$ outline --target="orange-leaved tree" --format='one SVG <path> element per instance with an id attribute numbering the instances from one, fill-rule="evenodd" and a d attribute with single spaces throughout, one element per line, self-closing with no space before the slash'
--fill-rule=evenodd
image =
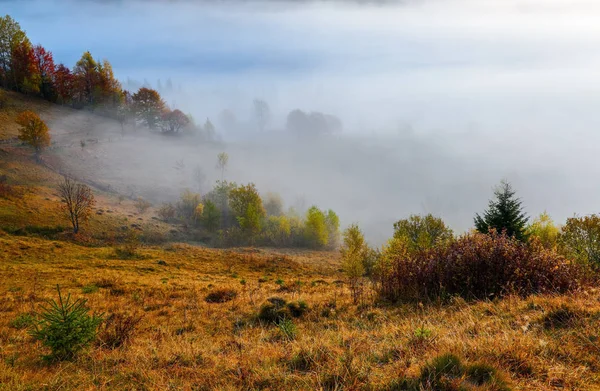
<path id="1" fill-rule="evenodd" d="M 19 134 L 18 139 L 28 144 L 34 148 L 36 159 L 39 163 L 42 150 L 50 145 L 50 136 L 48 127 L 44 121 L 35 113 L 31 111 L 25 111 L 20 113 L 16 121 L 21 127 L 19 130 Z"/>
<path id="2" fill-rule="evenodd" d="M 77 183 L 70 178 L 65 176 L 62 183 L 60 183 L 58 188 L 61 200 L 63 204 L 62 208 L 69 218 L 73 227 L 73 231 L 76 235 L 79 231 L 80 223 L 86 221 L 91 214 L 93 206 L 95 202 L 94 196 L 92 191 L 87 185 L 83 184 Z"/>

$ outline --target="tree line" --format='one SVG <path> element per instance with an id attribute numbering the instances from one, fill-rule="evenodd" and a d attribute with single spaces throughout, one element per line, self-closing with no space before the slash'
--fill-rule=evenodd
<path id="1" fill-rule="evenodd" d="M 56 65 L 52 53 L 40 44 L 33 45 L 18 23 L 7 15 L 0 18 L 0 83 L 3 88 L 33 96 L 38 96 L 51 102 L 79 109 L 87 109 L 99 114 L 117 119 L 123 126 L 128 123 L 140 124 L 154 130 L 175 134 L 189 127 L 195 127 L 192 118 L 178 109 L 171 109 L 156 90 L 144 87 L 133 93 L 122 88 L 121 84 L 115 77 L 112 66 L 108 60 L 96 60 L 89 51 L 84 52 L 81 57 L 72 68 L 61 63 Z M 214 127 L 208 120 L 204 127 L 214 132 Z"/>

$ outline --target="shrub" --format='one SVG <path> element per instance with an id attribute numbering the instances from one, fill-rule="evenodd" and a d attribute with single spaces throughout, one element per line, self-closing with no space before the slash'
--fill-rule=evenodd
<path id="1" fill-rule="evenodd" d="M 166 222 L 169 222 L 174 220 L 176 216 L 176 210 L 174 206 L 170 203 L 166 203 L 162 205 L 161 205 L 157 211 L 157 216 L 158 214 L 159 218 Z"/>
<path id="2" fill-rule="evenodd" d="M 137 209 L 138 213 L 142 214 L 152 206 L 153 205 L 149 202 L 140 197 L 139 197 L 135 200 L 134 205 L 136 209 Z"/>
<path id="3" fill-rule="evenodd" d="M 307 303 L 303 301 L 299 301 L 297 302 L 292 302 L 287 304 L 287 307 L 289 312 L 292 317 L 302 317 L 308 310 L 309 309 Z"/>
<path id="4" fill-rule="evenodd" d="M 459 295 L 466 298 L 483 299 L 502 296 L 509 293 L 524 295 L 539 293 L 567 292 L 577 289 L 583 278 L 582 267 L 572 263 L 553 251 L 534 245 L 529 246 L 505 235 L 491 232 L 489 236 L 477 233 L 464 235 L 446 247 L 437 247 L 417 257 L 404 254 L 392 260 L 391 268 L 381 279 L 379 289 L 382 296 L 390 300 L 405 299 L 439 298 L 449 295 Z"/>
<path id="5" fill-rule="evenodd" d="M 87 300 L 83 299 L 78 299 L 72 302 L 70 293 L 64 301 L 58 285 L 57 288 L 59 298 L 58 302 L 54 300 L 48 302 L 48 306 L 43 306 L 41 314 L 38 314 L 41 320 L 34 324 L 34 328 L 30 334 L 51 350 L 51 354 L 44 357 L 50 360 L 67 360 L 71 359 L 81 350 L 91 343 L 96 337 L 97 328 L 103 320 L 102 315 L 94 315 L 90 316 L 86 307 Z"/>
<path id="6" fill-rule="evenodd" d="M 122 313 L 113 313 L 107 317 L 98 334 L 98 339 L 101 345 L 110 349 L 115 349 L 124 345 L 129 342 L 132 338 L 138 325 L 142 319 L 142 316 L 129 315 Z"/>
<path id="7" fill-rule="evenodd" d="M 277 324 L 283 320 L 288 319 L 302 317 L 307 312 L 309 308 L 306 302 L 302 301 L 292 302 L 289 303 L 284 299 L 277 297 L 270 297 L 261 307 L 257 316 L 260 321 Z"/>
<path id="8" fill-rule="evenodd" d="M 220 289 L 216 289 L 211 292 L 205 297 L 205 301 L 209 303 L 222 303 L 230 301 L 237 297 L 237 293 L 234 289 L 226 288 L 222 288 Z"/>
<path id="9" fill-rule="evenodd" d="M 197 220 L 201 217 L 203 211 L 202 200 L 201 195 L 186 189 L 181 193 L 180 198 L 176 205 L 177 216 L 182 220 L 189 223 L 195 224 Z"/>
<path id="10" fill-rule="evenodd" d="M 123 246 L 115 248 L 115 254 L 117 258 L 122 259 L 130 259 L 138 257 L 137 251 L 139 247 L 140 243 L 139 244 L 139 239 L 136 232 L 130 229 L 125 236 Z"/>
<path id="11" fill-rule="evenodd" d="M 265 322 L 270 323 L 276 323 L 286 318 L 288 314 L 286 307 L 287 302 L 283 298 L 273 297 L 268 299 L 267 298 L 267 302 L 263 304 L 260 308 L 258 315 L 258 319 Z"/>

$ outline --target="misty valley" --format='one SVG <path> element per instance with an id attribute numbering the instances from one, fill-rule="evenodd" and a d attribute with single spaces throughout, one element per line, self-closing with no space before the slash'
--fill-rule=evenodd
<path id="1" fill-rule="evenodd" d="M 51 390 L 308 390 L 421 391 L 600 390 L 600 224 L 597 152 L 596 44 L 600 42 L 600 7 L 590 2 L 569 3 L 551 0 L 348 1 L 110 1 L 0 0 L 0 391 Z"/>

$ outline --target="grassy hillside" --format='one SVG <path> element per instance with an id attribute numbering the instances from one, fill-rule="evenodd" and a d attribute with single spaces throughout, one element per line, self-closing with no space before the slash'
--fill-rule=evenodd
<path id="1" fill-rule="evenodd" d="M 78 131 L 78 112 L 9 93 L 9 108 L 0 111 L 0 175 L 7 175 L 11 190 L 0 199 L 0 390 L 460 390 L 600 390 L 600 292 L 594 289 L 563 296 L 509 297 L 501 300 L 468 302 L 456 298 L 452 302 L 390 305 L 377 301 L 368 286 L 359 305 L 354 305 L 340 268 L 338 253 L 257 249 L 218 250 L 180 243 L 147 244 L 135 249 L 134 255 L 124 254 L 117 233 L 134 229 L 140 236 L 151 232 L 163 239 L 180 228 L 154 220 L 154 209 L 139 214 L 130 199 L 119 198 L 119 193 L 94 188 L 98 201 L 84 238 L 74 238 L 57 228 L 68 224 L 59 211 L 55 185 L 60 176 L 50 168 L 76 169 L 73 156 L 83 148 L 76 146 L 51 149 L 46 157 L 51 167 L 35 164 L 30 151 L 17 143 L 14 116 L 25 107 L 36 110 L 48 121 L 74 121 L 71 128 L 52 127 L 59 141 L 61 132 Z M 101 328 L 98 342 L 71 362 L 47 363 L 40 356 L 48 352 L 28 334 L 28 327 L 47 299 L 57 299 L 57 284 L 65 295 L 87 299 L 91 312 L 102 313 L 107 321 Z M 113 348 L 107 341 L 115 324 L 108 321 L 122 315 L 141 319 L 125 345 Z M 278 325 L 268 321 L 276 296 L 291 304 L 292 322 Z M 451 353 L 462 361 L 464 368 L 456 371 L 435 358 Z M 229 301 L 208 302 L 209 294 L 218 301 L 234 295 Z M 98 125 L 108 120 L 97 118 Z"/>

